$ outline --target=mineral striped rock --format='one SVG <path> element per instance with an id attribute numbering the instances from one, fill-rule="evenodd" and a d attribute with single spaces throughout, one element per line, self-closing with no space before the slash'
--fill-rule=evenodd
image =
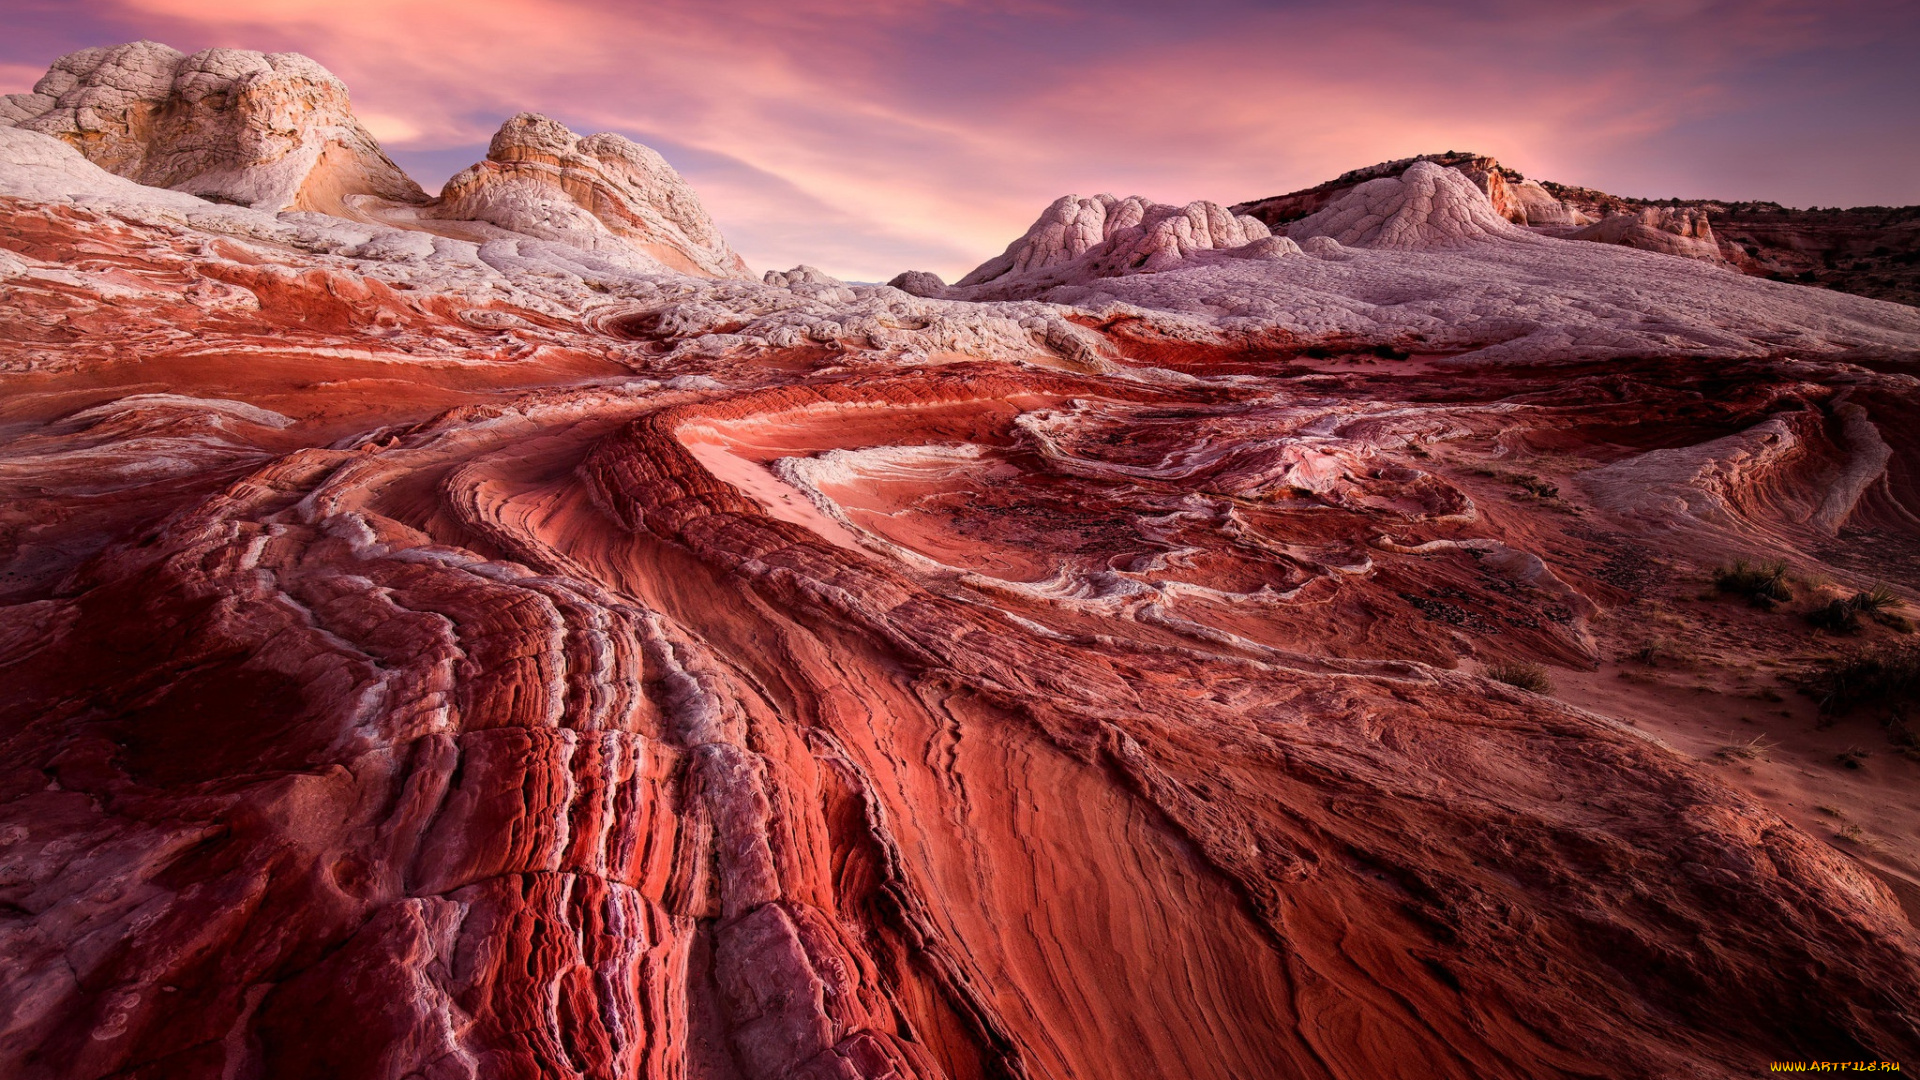
<path id="1" fill-rule="evenodd" d="M 556 120 L 524 112 L 506 121 L 491 141 L 486 159 L 451 178 L 424 218 L 483 222 L 514 233 L 559 241 L 600 253 L 638 252 L 670 270 L 711 277 L 748 277 L 747 265 L 731 250 L 692 189 L 654 150 L 608 132 L 580 138 Z"/>
<path id="2" fill-rule="evenodd" d="M 105 171 L 56 135 L 0 126 L 0 1075 L 24 1079 L 785 1080 L 1749 1077 L 1772 1061 L 1920 1059 L 1920 850 L 1905 800 L 1920 765 L 1889 751 L 1857 785 L 1827 759 L 1818 796 L 1881 831 L 1873 846 L 1831 840 L 1782 768 L 1699 749 L 1763 688 L 1742 674 L 1809 648 L 1802 614 L 1697 598 L 1715 562 L 1763 552 L 1811 582 L 1879 579 L 1919 604 L 1920 311 L 1742 276 L 1683 257 L 1520 231 L 1459 171 L 1417 165 L 1328 201 L 1297 244 L 1210 205 L 1064 200 L 970 284 L 841 282 L 808 265 L 748 278 L 652 156 L 525 115 L 438 208 L 363 193 L 329 215 L 213 203 Z M 1608 675 L 1650 625 L 1670 625 L 1724 692 Z M 1823 735 L 1812 706 L 1775 694 L 1781 754 Z M 1550 664 L 1561 698 L 1487 677 L 1497 662 Z M 1834 738 L 1890 739 L 1867 717 Z"/>

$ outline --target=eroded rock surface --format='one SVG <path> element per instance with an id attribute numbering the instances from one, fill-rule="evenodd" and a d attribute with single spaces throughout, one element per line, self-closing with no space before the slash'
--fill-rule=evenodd
<path id="1" fill-rule="evenodd" d="M 1499 216 L 1549 235 L 1616 244 L 1725 264 L 1751 275 L 1824 287 L 1909 304 L 1920 303 L 1920 207 L 1879 207 L 1794 209 L 1767 202 L 1626 198 L 1590 189 L 1527 178 L 1493 158 L 1456 151 L 1388 162 L 1350 172 L 1313 188 L 1237 204 L 1231 212 L 1252 216 L 1277 230 L 1323 209 L 1362 184 L 1401 176 L 1416 165 L 1433 163 L 1456 171 L 1476 184 Z"/>
<path id="2" fill-rule="evenodd" d="M 1706 212 L 1691 208 L 1647 207 L 1634 213 L 1612 215 L 1597 223 L 1569 234 L 1569 238 L 1615 244 L 1708 261 L 1722 261 L 1722 256 Z"/>
<path id="3" fill-rule="evenodd" d="M 747 265 L 730 249 L 691 188 L 655 151 L 616 134 L 603 133 L 580 137 L 555 120 L 524 112 L 508 120 L 493 137 L 485 160 L 449 179 L 427 218 L 484 222 L 518 234 L 565 242 L 604 254 L 637 251 L 670 270 L 713 277 L 749 277 Z"/>
<path id="4" fill-rule="evenodd" d="M 1770 1061 L 1919 1059 L 1920 939 L 1896 889 L 1920 889 L 1913 844 L 1844 849 L 1787 820 L 1779 806 L 1634 725 L 1481 675 L 1501 659 L 1581 673 L 1628 647 L 1662 582 L 1753 551 L 1851 580 L 1861 542 L 1901 596 L 1920 601 L 1918 316 L 1903 307 L 1756 280 L 1660 254 L 1518 233 L 1459 172 L 1419 169 L 1333 204 L 1301 244 L 1201 210 L 1071 203 L 1015 247 L 1028 261 L 982 285 L 849 285 L 806 265 L 752 280 L 518 231 L 464 240 L 362 202 L 345 217 L 220 206 L 108 175 L 48 135 L 0 132 L 0 1075 L 24 1077 L 1100 1078 L 1753 1076 Z M 497 160 L 474 184 L 527 185 L 584 213 L 614 166 L 575 148 Z M 509 144 L 566 142 L 530 118 Z"/>
<path id="5" fill-rule="evenodd" d="M 1287 236 L 1297 241 L 1324 236 L 1347 246 L 1421 250 L 1495 239 L 1523 242 L 1531 238 L 1500 215 L 1489 198 L 1458 171 L 1420 160 L 1399 175 L 1365 182 L 1321 210 L 1288 226 Z"/>
<path id="6" fill-rule="evenodd" d="M 190 56 L 155 42 L 143 41 L 106 49 L 85 49 L 58 59 L 30 93 L 0 98 L 0 123 L 59 137 L 103 168 L 144 185 L 176 189 L 208 199 L 270 210 L 293 209 L 338 212 L 349 195 L 369 195 L 402 202 L 425 202 L 425 193 L 390 161 L 352 113 L 345 85 L 315 62 L 298 54 L 212 48 Z"/>
<path id="7" fill-rule="evenodd" d="M 1177 268 L 1196 252 L 1234 249 L 1272 235 L 1257 219 L 1234 215 L 1218 204 L 1203 201 L 1176 208 L 1134 196 L 1123 199 L 1104 194 L 1092 197 L 1062 196 L 998 258 L 986 262 L 956 283 L 956 289 L 973 291 L 956 294 L 983 297 L 1006 292 L 1009 285 L 1028 291 L 1042 284 L 1082 283 L 1098 279 Z"/>

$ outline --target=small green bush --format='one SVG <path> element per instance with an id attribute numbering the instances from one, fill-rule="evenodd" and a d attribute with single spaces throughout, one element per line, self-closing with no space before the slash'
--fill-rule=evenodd
<path id="1" fill-rule="evenodd" d="M 1551 685 L 1546 667 L 1537 663 L 1515 662 L 1503 662 L 1488 666 L 1485 674 L 1492 679 L 1531 692 L 1544 694 L 1550 692 Z"/>
<path id="2" fill-rule="evenodd" d="M 1788 571 L 1787 564 L 1778 561 L 1756 564 L 1744 559 L 1740 559 L 1715 571 L 1714 586 L 1718 591 L 1744 597 L 1754 606 L 1769 609 L 1777 603 L 1792 600 L 1792 592 L 1785 579 Z"/>

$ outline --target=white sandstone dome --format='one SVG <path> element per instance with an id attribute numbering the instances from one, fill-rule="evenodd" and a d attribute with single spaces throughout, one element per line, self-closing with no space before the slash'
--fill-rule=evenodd
<path id="1" fill-rule="evenodd" d="M 102 168 L 143 185 L 178 190 L 208 199 L 273 211 L 293 209 L 339 213 L 349 195 L 368 195 L 403 203 L 425 202 L 427 195 L 392 162 L 353 114 L 345 85 L 322 66 L 299 54 L 210 49 L 190 56 L 157 42 L 141 41 L 106 49 L 85 49 L 58 59 L 30 93 L 0 98 L 0 124 L 59 137 Z"/>
<path id="2" fill-rule="evenodd" d="M 618 135 L 603 133 L 582 137 L 546 116 L 524 112 L 507 120 L 492 139 L 486 159 L 448 180 L 430 216 L 441 219 L 484 222 L 525 236 L 554 240 L 596 251 L 637 251 L 673 270 L 705 277 L 749 277 L 746 264 L 728 245 L 690 186 L 656 151 Z"/>
<path id="3" fill-rule="evenodd" d="M 1401 174 L 1364 182 L 1325 208 L 1287 227 L 1287 235 L 1297 241 L 1326 236 L 1348 247 L 1418 250 L 1498 239 L 1533 242 L 1534 236 L 1503 218 L 1482 190 L 1461 172 L 1426 161 L 1417 161 Z"/>

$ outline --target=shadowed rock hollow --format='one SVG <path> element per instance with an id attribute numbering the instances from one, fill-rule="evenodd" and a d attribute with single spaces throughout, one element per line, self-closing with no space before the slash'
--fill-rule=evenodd
<path id="1" fill-rule="evenodd" d="M 644 148 L 525 115 L 433 206 L 368 191 L 334 215 L 221 205 L 105 172 L 55 131 L 0 129 L 0 1073 L 22 1077 L 1104 1078 L 1750 1076 L 1774 1059 L 1920 1059 L 1920 832 L 1896 799 L 1920 774 L 1871 719 L 1833 734 L 1766 681 L 1824 646 L 1801 614 L 1874 579 L 1920 601 L 1918 315 L 1911 308 L 1744 277 L 1691 259 L 1520 231 L 1462 174 L 1428 164 L 1362 183 L 1300 222 L 1299 244 L 1211 204 L 1064 198 L 1012 249 L 954 287 L 848 285 L 806 265 L 752 280 L 670 168 Z M 1818 798 L 1872 830 L 1870 845 L 1839 842 L 1784 770 L 1713 751 L 1766 692 L 1783 757 L 1837 737 L 1886 748 L 1858 775 L 1829 770 Z M 1805 581 L 1775 610 L 1698 597 L 1713 565 L 1740 555 L 1784 559 Z M 1609 678 L 1653 626 L 1689 643 L 1685 682 Z M 1499 661 L 1548 665 L 1559 697 L 1486 678 Z M 1870 621 L 1859 643 L 1900 638 Z"/>

